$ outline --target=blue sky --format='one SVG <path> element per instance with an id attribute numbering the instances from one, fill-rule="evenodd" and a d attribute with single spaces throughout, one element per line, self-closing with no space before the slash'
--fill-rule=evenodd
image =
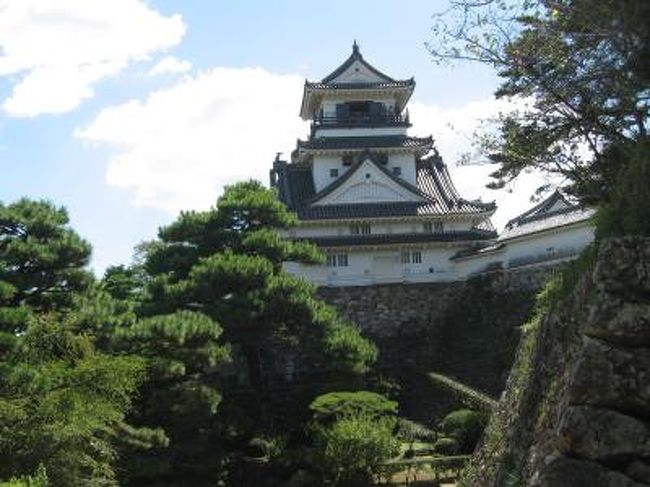
<path id="1" fill-rule="evenodd" d="M 357 40 L 366 59 L 394 78 L 416 77 L 417 86 L 411 108 L 414 135 L 432 135 L 450 167 L 470 148 L 470 138 L 480 118 L 494 116 L 504 105 L 491 97 L 498 80 L 488 68 L 472 65 L 445 67 L 433 65 L 424 44 L 430 38 L 431 15 L 447 8 L 447 1 L 342 1 L 314 2 L 282 1 L 110 0 L 0 0 L 0 201 L 9 202 L 23 196 L 48 199 L 69 209 L 72 226 L 94 245 L 93 269 L 100 274 L 107 265 L 130 262 L 135 244 L 154 237 L 159 226 L 170 222 L 180 209 L 205 208 L 214 202 L 224 185 L 251 176 L 265 181 L 275 151 L 290 152 L 297 138 L 306 136 L 306 126 L 298 116 L 303 79 L 321 79 L 348 57 L 353 39 Z M 495 219 L 497 225 L 525 209 L 536 180 L 526 177 L 508 190 L 497 193 L 483 189 L 489 166 L 454 167 L 455 182 L 466 196 L 498 201 L 500 208 Z"/>

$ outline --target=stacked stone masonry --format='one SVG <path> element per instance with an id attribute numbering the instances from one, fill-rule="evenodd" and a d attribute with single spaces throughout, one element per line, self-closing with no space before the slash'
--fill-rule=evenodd
<path id="1" fill-rule="evenodd" d="M 476 453 L 464 485 L 481 486 L 520 485 L 554 487 L 608 486 L 617 487 L 633 487 L 650 484 L 650 239 L 628 237 L 603 242 L 593 271 L 584 276 L 571 295 L 548 312 L 540 321 L 530 359 L 521 349 L 506 390 L 495 410 L 482 445 Z M 516 372 L 526 371 L 524 384 L 518 380 Z"/>

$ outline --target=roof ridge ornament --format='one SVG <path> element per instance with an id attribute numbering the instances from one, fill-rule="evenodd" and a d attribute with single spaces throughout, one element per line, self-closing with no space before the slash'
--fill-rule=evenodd
<path id="1" fill-rule="evenodd" d="M 356 39 L 354 39 L 352 49 L 353 54 L 355 54 L 360 55 L 359 46 Z"/>

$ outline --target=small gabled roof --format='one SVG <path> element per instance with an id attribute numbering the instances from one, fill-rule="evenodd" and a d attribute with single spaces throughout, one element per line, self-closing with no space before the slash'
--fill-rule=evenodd
<path id="1" fill-rule="evenodd" d="M 333 82 L 357 61 L 363 65 L 367 69 L 381 79 L 384 83 L 393 83 L 397 81 L 385 74 L 370 64 L 365 60 L 360 52 L 359 46 L 355 40 L 353 43 L 351 55 L 337 68 L 321 80 L 321 83 L 328 84 Z"/>
<path id="2" fill-rule="evenodd" d="M 325 96 L 329 96 L 345 94 L 358 96 L 361 91 L 365 91 L 369 96 L 390 93 L 395 96 L 398 111 L 403 110 L 407 103 L 415 87 L 415 80 L 411 78 L 406 80 L 396 80 L 377 69 L 365 60 L 361 54 L 358 45 L 355 40 L 352 49 L 352 54 L 337 68 L 321 80 L 316 82 L 305 81 L 300 112 L 300 116 L 305 120 L 311 119 L 314 111 Z M 361 66 L 363 71 L 371 74 L 371 79 L 340 79 L 356 63 Z"/>
<path id="3" fill-rule="evenodd" d="M 511 228 L 537 219 L 544 218 L 550 214 L 567 210 L 568 209 L 574 209 L 576 205 L 572 204 L 563 196 L 559 190 L 555 190 L 550 196 L 533 207 L 507 222 L 506 228 Z"/>
<path id="4" fill-rule="evenodd" d="M 538 232 L 581 222 L 588 220 L 593 216 L 594 210 L 572 203 L 564 197 L 559 190 L 557 190 L 543 201 L 509 221 L 506 225 L 503 232 L 499 237 L 500 242 L 514 238 Z"/>

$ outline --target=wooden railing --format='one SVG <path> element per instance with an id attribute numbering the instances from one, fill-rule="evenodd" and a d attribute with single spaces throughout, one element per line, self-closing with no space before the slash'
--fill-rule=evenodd
<path id="1" fill-rule="evenodd" d="M 390 461 L 384 464 L 375 485 L 418 485 L 423 482 L 432 483 L 447 482 L 451 483 L 456 481 L 459 477 L 462 470 L 471 457 L 471 455 L 457 455 L 454 456 L 400 459 Z"/>
<path id="2" fill-rule="evenodd" d="M 430 380 L 450 391 L 461 403 L 470 408 L 484 411 L 489 413 L 497 404 L 497 400 L 484 393 L 472 388 L 449 377 L 442 374 L 432 372 L 427 374 Z"/>
<path id="3" fill-rule="evenodd" d="M 321 115 L 314 119 L 311 126 L 312 132 L 319 128 L 342 128 L 365 127 L 379 127 L 402 126 L 408 127 L 411 125 L 408 111 L 403 114 L 365 114 L 351 115 L 344 117 L 334 115 L 330 116 Z"/>

